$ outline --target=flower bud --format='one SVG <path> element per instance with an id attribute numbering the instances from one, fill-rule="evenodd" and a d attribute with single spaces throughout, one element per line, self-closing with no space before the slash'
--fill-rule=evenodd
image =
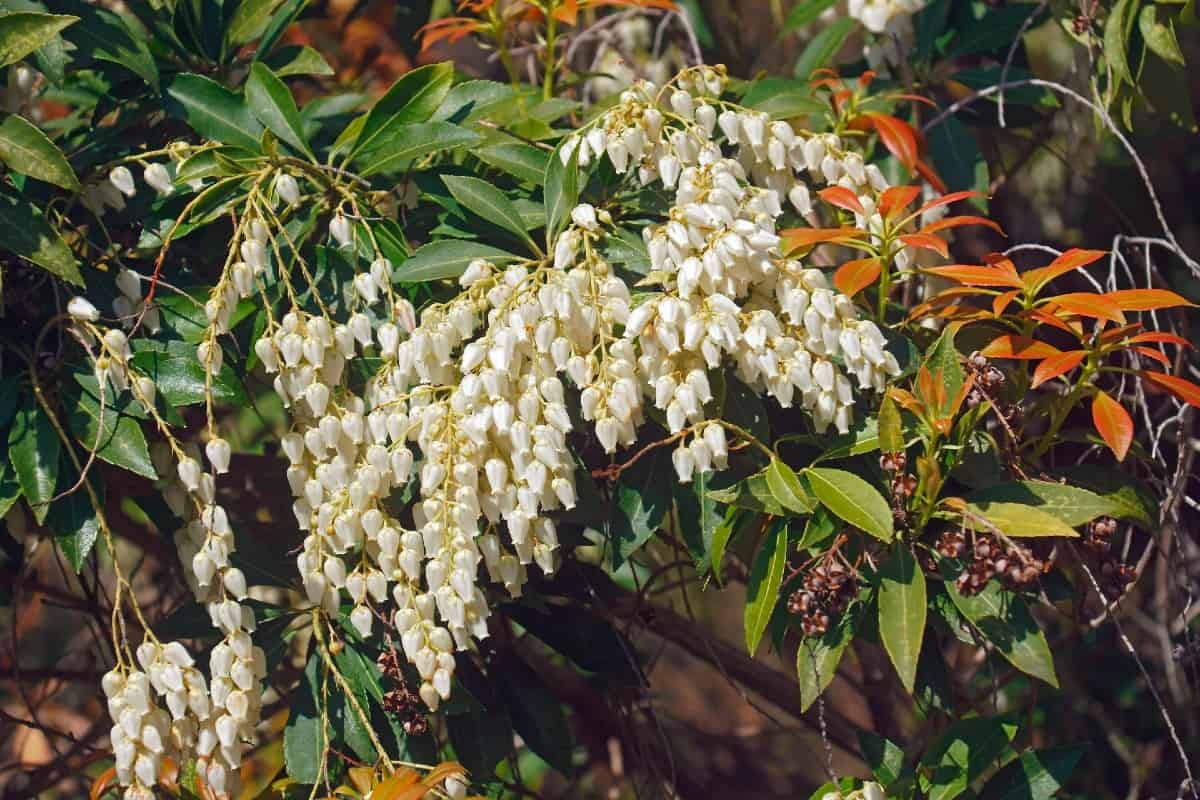
<path id="1" fill-rule="evenodd" d="M 75 319 L 81 321 L 94 322 L 99 319 L 99 313 L 95 306 L 89 301 L 83 297 L 75 296 L 69 301 L 67 307 L 68 313 Z"/>
<path id="2" fill-rule="evenodd" d="M 133 177 L 129 169 L 124 166 L 117 166 L 110 171 L 109 176 L 109 182 L 120 192 L 127 197 L 133 197 L 136 193 L 136 189 Z"/>
<path id="3" fill-rule="evenodd" d="M 289 206 L 295 206 L 299 203 L 300 197 L 300 192 L 298 184 L 295 178 L 289 174 L 280 172 L 275 181 L 275 191 L 280 200 Z"/>
<path id="4" fill-rule="evenodd" d="M 154 163 L 147 166 L 144 171 L 143 176 L 147 184 L 156 191 L 159 195 L 164 197 L 170 195 L 174 190 L 173 181 L 167 168 L 162 163 Z"/>

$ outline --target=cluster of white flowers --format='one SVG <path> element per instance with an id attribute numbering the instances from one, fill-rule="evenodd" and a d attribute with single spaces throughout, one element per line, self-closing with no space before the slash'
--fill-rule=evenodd
<path id="1" fill-rule="evenodd" d="M 137 185 L 131 169 L 123 165 L 118 165 L 111 170 L 106 179 L 90 182 L 84 185 L 80 194 L 80 201 L 94 214 L 100 217 L 108 207 L 121 212 L 125 207 L 126 200 L 134 198 L 137 193 Z M 175 188 L 171 168 L 164 163 L 154 162 L 145 165 L 143 172 L 143 180 L 161 197 L 166 197 L 173 193 Z M 199 186 L 193 181 L 193 188 Z"/>
<path id="2" fill-rule="evenodd" d="M 912 44 L 914 36 L 912 17 L 925 6 L 927 0 L 848 0 L 847 10 L 850 16 L 861 21 L 868 31 L 877 35 L 874 40 L 864 45 L 863 53 L 872 69 L 883 70 L 902 61 Z"/>

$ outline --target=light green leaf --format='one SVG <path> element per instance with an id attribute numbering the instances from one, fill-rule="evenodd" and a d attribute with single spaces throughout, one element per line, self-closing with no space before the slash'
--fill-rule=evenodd
<path id="1" fill-rule="evenodd" d="M 245 84 L 245 102 L 258 120 L 284 142 L 299 152 L 314 158 L 313 153 L 305 138 L 298 108 L 290 91 L 284 83 L 264 64 L 257 62 L 251 65 L 250 75 Z"/>
<path id="2" fill-rule="evenodd" d="M 898 453 L 904 451 L 905 445 L 899 408 L 890 395 L 884 395 L 878 414 L 878 436 L 881 451 L 885 453 Z"/>
<path id="3" fill-rule="evenodd" d="M 26 199 L 6 192 L 0 192 L 0 247 L 28 260 L 64 280 L 81 287 L 84 283 L 76 258 L 61 236 L 46 221 L 41 211 Z"/>
<path id="4" fill-rule="evenodd" d="M 49 507 L 47 503 L 53 497 L 58 479 L 61 442 L 50 421 L 39 407 L 31 402 L 18 409 L 14 416 L 8 438 L 8 455 L 23 493 L 29 504 L 36 520 L 40 523 L 45 520 Z"/>
<path id="5" fill-rule="evenodd" d="M 1077 537 L 1078 533 L 1068 524 L 1058 517 L 1033 506 L 1010 502 L 985 501 L 978 503 L 968 503 L 968 514 L 964 514 L 964 522 L 969 528 L 979 531 L 991 531 L 993 527 L 1005 535 L 1012 538 L 1033 537 Z M 980 521 L 977 517 L 982 517 L 986 522 Z"/>
<path id="6" fill-rule="evenodd" d="M 61 187 L 70 191 L 77 191 L 80 185 L 75 173 L 57 146 L 38 128 L 19 115 L 14 114 L 6 117 L 0 125 L 0 157 L 12 170 Z"/>
<path id="7" fill-rule="evenodd" d="M 1116 82 L 1133 82 L 1127 50 L 1127 45 L 1138 3 L 1134 0 L 1117 0 L 1109 11 L 1105 25 L 1103 37 L 1103 52 L 1113 73 Z"/>
<path id="8" fill-rule="evenodd" d="M 460 83 L 452 87 L 442 100 L 430 119 L 437 121 L 446 121 L 458 124 L 468 124 L 481 118 L 497 116 L 507 120 L 524 109 L 524 99 L 508 84 L 485 80 L 473 80 Z"/>
<path id="9" fill-rule="evenodd" d="M 544 182 L 548 160 L 551 154 L 522 143 L 501 143 L 482 148 L 472 153 L 486 163 L 502 170 L 524 181 L 540 185 Z"/>
<path id="10" fill-rule="evenodd" d="M 0 67 L 14 64 L 50 42 L 63 30 L 78 21 L 78 17 L 73 16 L 21 11 L 0 15 Z"/>
<path id="11" fill-rule="evenodd" d="M 746 605 L 744 611 L 744 634 L 748 653 L 753 656 L 758 648 L 777 603 L 788 553 L 788 525 L 782 521 L 777 521 L 767 533 L 759 549 L 748 580 Z"/>
<path id="12" fill-rule="evenodd" d="M 891 509 L 887 502 L 877 490 L 860 477 L 844 470 L 821 467 L 811 467 L 804 471 L 816 496 L 834 515 L 885 542 L 890 542 L 893 537 L 893 518 Z"/>
<path id="13" fill-rule="evenodd" d="M 277 50 L 260 61 L 269 67 L 275 75 L 281 78 L 291 76 L 301 75 L 306 76 L 329 76 L 335 72 L 317 50 L 307 46 L 289 46 Z"/>
<path id="14" fill-rule="evenodd" d="M 844 614 L 841 619 L 822 636 L 818 638 L 808 637 L 802 639 L 797 649 L 797 675 L 801 701 L 801 713 L 806 712 L 831 682 L 836 673 L 838 665 L 847 646 L 853 637 L 854 621 L 849 614 Z"/>
<path id="15" fill-rule="evenodd" d="M 403 283 L 414 283 L 458 277 L 463 273 L 470 262 L 480 258 L 498 264 L 518 260 L 519 256 L 477 242 L 447 239 L 428 243 L 420 248 L 397 268 L 394 274 L 396 281 Z"/>
<path id="16" fill-rule="evenodd" d="M 1083 488 L 1049 481 L 1027 480 L 1004 483 L 986 488 L 968 495 L 967 500 L 975 504 L 998 502 L 1033 506 L 1039 511 L 1050 515 L 1071 526 L 1081 525 L 1100 516 L 1122 516 L 1122 508 L 1117 502 Z"/>
<path id="17" fill-rule="evenodd" d="M 366 153 L 384 142 L 389 135 L 403 125 L 428 120 L 448 93 L 453 76 L 453 64 L 448 62 L 420 67 L 405 74 L 375 104 L 366 116 L 350 154 Z"/>
<path id="18" fill-rule="evenodd" d="M 859 729 L 856 734 L 860 750 L 874 777 L 886 788 L 899 779 L 905 768 L 905 756 L 903 751 L 897 744 L 886 738 L 870 731 Z"/>
<path id="19" fill-rule="evenodd" d="M 159 397 L 172 406 L 187 406 L 205 402 L 206 373 L 197 359 L 195 347 L 178 341 L 168 343 L 160 349 L 135 352 L 131 363 L 154 381 Z M 244 406 L 248 402 L 235 374 L 229 364 L 225 363 L 211 382 L 212 395 L 216 402 Z"/>
<path id="20" fill-rule="evenodd" d="M 913 691 L 926 620 L 926 586 L 925 577 L 908 547 L 901 544 L 895 548 L 893 555 L 882 567 L 879 574 L 878 622 L 882 641 L 905 687 L 909 692 Z"/>
<path id="21" fill-rule="evenodd" d="M 237 6 L 229 23 L 226 32 L 227 41 L 235 47 L 248 43 L 262 35 L 275 11 L 282 4 L 283 0 L 242 0 Z"/>
<path id="22" fill-rule="evenodd" d="M 716 501 L 741 509 L 766 513 L 775 516 L 787 516 L 787 511 L 774 497 L 766 480 L 767 468 L 742 480 L 727 488 L 709 491 L 709 496 Z"/>
<path id="23" fill-rule="evenodd" d="M 1170 22 L 1164 23 L 1158 21 L 1156 5 L 1146 5 L 1140 11 L 1138 20 L 1140 32 L 1148 47 L 1166 62 L 1181 67 L 1185 66 L 1185 60 L 1173 27 Z"/>
<path id="24" fill-rule="evenodd" d="M 480 136 L 472 131 L 447 122 L 434 121 L 404 125 L 397 129 L 371 151 L 370 158 L 362 158 L 364 176 L 403 170 L 408 168 L 412 160 L 429 153 L 441 150 L 473 145 L 481 140 Z"/>
<path id="25" fill-rule="evenodd" d="M 798 515 L 811 514 L 816 503 L 808 495 L 795 472 L 778 457 L 773 457 L 765 472 L 765 480 L 771 496 L 784 509 Z"/>
<path id="26" fill-rule="evenodd" d="M 940 336 L 926 354 L 924 365 L 930 372 L 945 388 L 945 404 L 942 409 L 935 409 L 941 414 L 947 413 L 954 399 L 958 394 L 965 380 L 965 374 L 960 362 L 960 357 L 955 345 L 956 327 L 951 326 Z"/>
<path id="27" fill-rule="evenodd" d="M 1116 510 L 1115 517 L 1136 522 L 1150 529 L 1158 519 L 1156 500 L 1146 487 L 1126 473 L 1113 469 L 1108 469 L 1092 464 L 1062 468 L 1060 472 L 1071 484 L 1091 491 L 1113 505 Z"/>
<path id="28" fill-rule="evenodd" d="M 236 145 L 258 153 L 261 147 L 259 141 L 263 128 L 247 106 L 244 98 L 209 78 L 195 74 L 181 74 L 174 79 L 166 92 L 172 102 L 167 105 L 174 115 L 187 121 L 190 126 L 203 137 L 223 143 Z"/>
<path id="29" fill-rule="evenodd" d="M 579 184 L 578 147 L 573 147 L 571 154 L 564 165 L 561 155 L 563 147 L 572 139 L 564 139 L 550 157 L 547 165 L 544 182 L 544 202 L 546 210 L 547 249 L 552 251 L 555 238 L 571 212 L 578 202 L 580 188 Z"/>
<path id="30" fill-rule="evenodd" d="M 855 23 L 854 19 L 848 16 L 841 16 L 811 39 L 797 61 L 794 68 L 794 77 L 801 80 L 808 80 L 817 69 L 829 66 L 843 46 Z"/>
<path id="31" fill-rule="evenodd" d="M 735 508 L 731 506 L 727 509 L 723 520 L 714 533 L 710 556 L 712 573 L 720 584 L 721 578 L 721 567 L 725 553 L 729 544 L 737 533 L 756 521 L 758 517 L 746 515 L 746 519 L 742 519 L 743 515 Z"/>
<path id="32" fill-rule="evenodd" d="M 518 210 L 502 191 L 486 181 L 474 177 L 445 175 L 442 179 L 454 198 L 466 208 L 488 221 L 514 234 L 528 245 L 536 253 L 539 249 L 526 231 L 524 223 Z"/>
<path id="33" fill-rule="evenodd" d="M 1079 745 L 1025 752 L 1017 761 L 1011 762 L 993 776 L 986 784 L 981 793 L 982 800 L 1052 800 L 1067 782 L 1084 751 Z"/>
<path id="34" fill-rule="evenodd" d="M 1022 671 L 1040 679 L 1057 688 L 1058 684 L 1049 647 L 1044 635 L 1021 598 L 1001 588 L 996 581 L 989 581 L 980 593 L 967 597 L 959 593 L 951 581 L 946 583 L 947 592 L 956 607 L 1009 662 Z"/>

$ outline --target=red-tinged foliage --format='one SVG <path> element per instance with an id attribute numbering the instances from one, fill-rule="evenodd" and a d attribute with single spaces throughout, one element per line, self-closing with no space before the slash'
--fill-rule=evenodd
<path id="1" fill-rule="evenodd" d="M 553 14 L 555 19 L 567 25 L 573 26 L 576 24 L 579 10 L 579 5 L 577 0 L 564 0 L 555 10 Z"/>
<path id="2" fill-rule="evenodd" d="M 923 272 L 959 282 L 969 286 L 990 287 L 1007 287 L 1021 289 L 1024 285 L 1019 278 L 1002 269 L 991 267 L 967 265 L 950 265 L 950 266 L 927 268 Z"/>
<path id="3" fill-rule="evenodd" d="M 780 234 L 784 244 L 784 249 L 786 253 L 790 254 L 799 249 L 822 243 L 844 243 L 864 240 L 867 236 L 867 232 L 854 227 L 843 227 L 830 229 L 796 228 L 783 230 Z"/>
<path id="4" fill-rule="evenodd" d="M 1156 289 L 1129 289 L 1110 292 L 1104 295 L 1110 299 L 1120 308 L 1127 311 L 1152 311 L 1175 307 L 1194 307 L 1195 305 L 1180 295 L 1170 290 Z"/>
<path id="5" fill-rule="evenodd" d="M 422 51 L 426 51 L 439 41 L 445 40 L 449 43 L 453 44 L 466 36 L 477 31 L 481 28 L 481 22 L 477 19 L 465 17 L 448 17 L 430 23 L 422 27 L 418 32 L 422 39 Z"/>
<path id="6" fill-rule="evenodd" d="M 1130 343 L 1159 343 L 1174 344 L 1183 347 L 1191 348 L 1195 346 L 1189 341 L 1175 334 L 1155 331 L 1139 334 L 1130 339 Z"/>
<path id="7" fill-rule="evenodd" d="M 1054 296 L 1048 299 L 1051 306 L 1057 310 L 1080 316 L 1114 322 L 1118 324 L 1124 324 L 1126 320 L 1119 306 L 1105 296 L 1088 292 L 1078 292 Z"/>
<path id="8" fill-rule="evenodd" d="M 993 314 L 998 317 L 1002 315 L 1007 308 L 1017 297 L 1020 293 L 1020 290 L 1014 289 L 999 295 L 994 298 L 992 306 Z"/>
<path id="9" fill-rule="evenodd" d="M 1160 351 L 1144 346 L 1135 346 L 1131 349 L 1144 356 L 1156 361 L 1161 364 L 1166 368 L 1171 368 L 1171 362 L 1169 358 Z"/>
<path id="10" fill-rule="evenodd" d="M 973 191 L 959 191 L 944 195 L 928 202 L 917 209 L 913 215 L 915 217 L 929 210 L 951 204 L 958 201 L 974 197 L 983 197 L 986 195 Z"/>
<path id="11" fill-rule="evenodd" d="M 1119 461 L 1123 461 L 1131 445 L 1134 431 L 1133 420 L 1125 409 L 1105 392 L 1099 390 L 1092 400 L 1092 415 L 1094 426 L 1099 434 Z"/>
<path id="12" fill-rule="evenodd" d="M 846 262 L 837 269 L 832 280 L 837 289 L 848 296 L 852 297 L 877 281 L 881 273 L 881 258 L 873 257 Z"/>
<path id="13" fill-rule="evenodd" d="M 919 155 L 916 134 L 912 127 L 907 123 L 893 116 L 879 113 L 872 113 L 864 115 L 872 124 L 879 136 L 881 142 L 909 171 L 916 171 Z"/>
<path id="14" fill-rule="evenodd" d="M 933 251 L 945 258 L 949 258 L 949 251 L 947 242 L 939 237 L 925 233 L 916 233 L 898 236 L 899 240 L 908 246 Z"/>
<path id="15" fill-rule="evenodd" d="M 1059 355 L 1060 351 L 1051 345 L 1028 337 L 1016 335 L 1002 335 L 991 341 L 980 353 L 984 356 L 990 358 L 1001 358 L 1019 360 L 1039 360 Z"/>
<path id="16" fill-rule="evenodd" d="M 1030 288 L 1032 294 L 1036 294 L 1048 283 L 1056 278 L 1087 265 L 1107 255 L 1106 251 L 1088 250 L 1073 248 L 1066 251 L 1056 258 L 1047 266 L 1027 271 L 1023 276 L 1026 283 Z"/>
<path id="17" fill-rule="evenodd" d="M 1083 350 L 1075 350 L 1061 353 L 1043 360 L 1034 371 L 1032 383 L 1032 387 L 1036 388 L 1042 384 L 1054 378 L 1065 374 L 1076 368 L 1087 356 L 1087 352 Z"/>
<path id="18" fill-rule="evenodd" d="M 832 186 L 818 192 L 818 196 L 830 205 L 850 211 L 865 215 L 866 211 L 856 194 L 847 188 L 840 186 Z"/>
<path id="19" fill-rule="evenodd" d="M 921 190 L 916 186 L 897 186 L 888 188 L 881 194 L 878 206 L 879 212 L 886 218 L 890 220 L 905 210 L 919 195 Z"/>
<path id="20" fill-rule="evenodd" d="M 944 194 L 948 188 L 932 166 L 923 160 L 918 160 L 915 165 L 916 172 L 930 184 L 935 191 Z"/>
<path id="21" fill-rule="evenodd" d="M 1138 374 L 1152 384 L 1164 389 L 1182 401 L 1196 407 L 1200 407 L 1200 386 L 1185 379 L 1161 373 L 1149 371 L 1142 371 Z"/>
<path id="22" fill-rule="evenodd" d="M 1006 235 L 1000 225 L 991 219 L 984 217 L 967 215 L 944 218 L 933 222 L 921 228 L 919 232 L 929 234 L 939 231 L 964 226 L 979 225 L 991 228 L 1002 235 Z"/>

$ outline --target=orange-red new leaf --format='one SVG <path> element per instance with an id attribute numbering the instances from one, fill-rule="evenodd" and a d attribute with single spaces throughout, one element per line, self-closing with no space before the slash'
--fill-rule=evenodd
<path id="1" fill-rule="evenodd" d="M 1092 417 L 1096 430 L 1119 461 L 1123 461 L 1131 445 L 1134 431 L 1133 420 L 1125 409 L 1105 392 L 1098 391 L 1092 401 Z"/>
<path id="2" fill-rule="evenodd" d="M 785 252 L 789 254 L 797 249 L 823 243 L 845 243 L 864 239 L 868 236 L 866 231 L 853 227 L 842 227 L 825 229 L 817 228 L 795 228 L 783 230 L 780 234 L 785 247 Z"/>
<path id="3" fill-rule="evenodd" d="M 1191 342 L 1177 335 L 1169 333 L 1152 331 L 1140 334 L 1130 339 L 1130 343 L 1167 343 L 1190 348 L 1195 346 Z"/>
<path id="4" fill-rule="evenodd" d="M 1026 272 L 1023 276 L 1027 284 L 1035 293 L 1048 283 L 1058 277 L 1087 265 L 1106 255 L 1106 251 L 1088 250 L 1073 248 L 1066 251 L 1052 261 L 1049 265 Z"/>
<path id="5" fill-rule="evenodd" d="M 878 257 L 874 257 L 846 262 L 836 270 L 833 279 L 836 288 L 844 294 L 851 297 L 874 283 L 879 277 L 881 273 L 881 261 Z"/>
<path id="6" fill-rule="evenodd" d="M 911 126 L 897 118 L 886 114 L 872 113 L 866 115 L 873 124 L 883 145 L 907 168 L 911 171 L 916 171 L 919 157 L 916 135 Z"/>
<path id="7" fill-rule="evenodd" d="M 1148 371 L 1143 371 L 1139 373 L 1147 381 L 1164 389 L 1182 401 L 1196 407 L 1200 407 L 1200 386 L 1182 378 L 1161 373 Z"/>
<path id="8" fill-rule="evenodd" d="M 1126 320 L 1120 308 L 1116 303 L 1104 296 L 1089 292 L 1074 292 L 1048 298 L 1053 306 L 1072 314 L 1124 324 Z"/>
<path id="9" fill-rule="evenodd" d="M 1134 346 L 1132 350 L 1142 355 L 1158 362 L 1167 368 L 1171 368 L 1171 360 L 1162 352 L 1146 346 Z"/>
<path id="10" fill-rule="evenodd" d="M 958 191 L 943 196 L 930 201 L 920 207 L 914 212 L 914 216 L 919 215 L 929 210 L 943 206 L 965 199 L 973 197 L 985 197 L 981 193 L 973 191 Z"/>
<path id="11" fill-rule="evenodd" d="M 1007 308 L 1016 298 L 1020 294 L 1020 290 L 1014 289 L 994 297 L 992 309 L 994 315 L 998 317 L 1002 315 Z"/>
<path id="12" fill-rule="evenodd" d="M 1161 289 L 1129 289 L 1110 292 L 1104 295 L 1110 299 L 1120 308 L 1127 311 L 1151 311 L 1174 307 L 1195 305 L 1180 295 L 1172 291 Z"/>
<path id="13" fill-rule="evenodd" d="M 925 269 L 924 272 L 960 282 L 967 285 L 976 286 L 1023 288 L 1023 284 L 1020 279 L 1002 270 L 991 267 L 966 265 L 951 265 Z"/>
<path id="14" fill-rule="evenodd" d="M 1035 370 L 1032 381 L 1032 387 L 1035 388 L 1048 381 L 1072 370 L 1080 364 L 1087 355 L 1086 351 L 1080 350 L 1062 352 L 1057 355 L 1044 359 Z"/>
<path id="15" fill-rule="evenodd" d="M 886 218 L 891 219 L 900 213 L 910 205 L 920 193 L 920 188 L 916 186 L 897 186 L 888 188 L 881 194 L 878 206 L 879 212 Z"/>
<path id="16" fill-rule="evenodd" d="M 855 193 L 842 186 L 833 186 L 822 190 L 817 194 L 826 202 L 839 208 L 865 215 L 866 211 L 858 197 Z"/>
<path id="17" fill-rule="evenodd" d="M 1015 335 L 1002 335 L 991 341 L 980 353 L 984 356 L 990 358 L 1002 358 L 1018 360 L 1039 360 L 1059 355 L 1060 351 L 1051 345 L 1028 337 Z"/>
<path id="18" fill-rule="evenodd" d="M 996 222 L 988 218 L 979 216 L 964 215 L 960 216 L 948 217 L 934 221 L 920 229 L 920 233 L 930 234 L 942 230 L 964 226 L 977 225 L 990 227 L 1002 235 L 1005 235 L 1001 226 Z"/>
<path id="19" fill-rule="evenodd" d="M 930 250 L 939 254 L 944 258 L 948 258 L 949 254 L 948 245 L 946 241 L 936 236 L 924 233 L 915 233 L 898 236 L 899 240 L 908 246 L 923 249 Z"/>

